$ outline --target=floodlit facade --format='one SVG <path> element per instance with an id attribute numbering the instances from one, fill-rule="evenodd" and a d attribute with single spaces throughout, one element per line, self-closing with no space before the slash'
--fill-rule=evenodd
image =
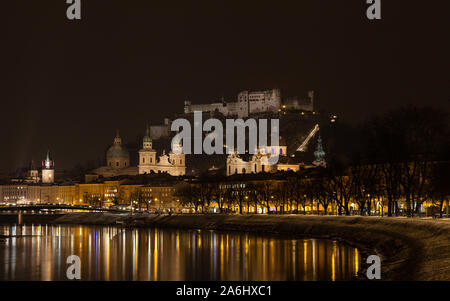
<path id="1" fill-rule="evenodd" d="M 54 162 L 51 158 L 50 160 L 49 150 L 47 153 L 46 159 L 42 162 L 42 183 L 44 183 L 49 184 L 54 183 Z"/>
<path id="2" fill-rule="evenodd" d="M 142 147 L 139 151 L 139 162 L 137 166 L 130 166 L 130 155 L 127 149 L 122 145 L 122 141 L 118 131 L 114 140 L 113 144 L 108 150 L 106 156 L 107 165 L 93 170 L 92 172 L 105 178 L 126 175 L 150 174 L 151 173 L 167 173 L 173 176 L 180 176 L 185 175 L 186 171 L 185 158 L 185 154 L 182 153 L 176 154 L 172 151 L 167 155 L 164 150 L 162 155 L 157 157 L 157 152 L 153 148 L 153 141 L 150 135 L 150 127 L 147 126 L 145 135 L 143 138 L 143 143 Z M 178 145 L 175 147 L 182 147 Z"/>
<path id="3" fill-rule="evenodd" d="M 273 112 L 274 113 L 278 112 L 281 108 L 293 110 L 310 111 L 311 113 L 314 109 L 314 91 L 308 91 L 308 97 L 304 99 L 297 97 L 288 98 L 284 101 L 282 101 L 281 92 L 279 89 L 271 89 L 273 90 L 253 91 L 243 91 L 238 94 L 237 101 L 227 102 L 223 100 L 222 101 L 209 104 L 193 104 L 189 101 L 185 101 L 184 110 L 185 114 L 193 113 L 194 111 L 209 112 L 217 112 L 221 113 L 225 116 L 236 116 L 239 118 L 245 118 L 252 114 L 265 113 Z"/>
<path id="4" fill-rule="evenodd" d="M 238 174 L 248 174 L 265 172 L 288 171 L 292 171 L 297 172 L 300 168 L 300 164 L 293 162 L 287 155 L 287 147 L 285 144 L 283 139 L 281 139 L 280 146 L 268 146 L 263 148 L 259 148 L 251 157 L 248 161 L 244 160 L 240 155 L 235 152 L 227 156 L 227 176 Z M 271 156 L 275 156 L 279 156 L 277 164 L 268 165 L 268 160 Z"/>
<path id="5" fill-rule="evenodd" d="M 0 185 L 0 204 L 18 205 L 27 204 L 55 204 L 104 206 L 108 207 L 115 205 L 126 207 L 130 206 L 133 202 L 134 206 L 145 209 L 160 210 L 176 209 L 179 205 L 179 201 L 175 196 L 175 185 L 168 184 L 156 185 L 124 184 L 123 181 L 106 181 L 102 183 L 90 183 L 51 185 L 38 185 L 21 183 L 4 185 Z"/>
<path id="6" fill-rule="evenodd" d="M 150 136 L 150 131 L 147 125 L 146 134 L 143 139 L 143 144 L 142 148 L 139 152 L 139 156 L 138 173 L 140 174 L 161 173 L 165 172 L 173 176 L 181 176 L 186 174 L 185 155 L 182 151 L 182 147 L 181 142 L 175 143 L 173 152 L 171 150 L 167 156 L 164 150 L 162 154 L 157 161 L 156 150 L 153 149 L 153 142 Z"/>

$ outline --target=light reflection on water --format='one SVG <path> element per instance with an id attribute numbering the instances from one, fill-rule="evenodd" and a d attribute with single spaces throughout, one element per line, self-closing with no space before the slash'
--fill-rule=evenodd
<path id="1" fill-rule="evenodd" d="M 2 226 L 0 228 L 0 235 L 25 235 L 0 240 L 0 280 L 66 280 L 67 256 L 76 255 L 81 259 L 81 280 L 241 280 L 264 281 L 295 280 L 350 280 L 356 276 L 360 265 L 360 256 L 358 250 L 331 240 L 313 239 L 286 239 L 242 233 L 231 233 L 203 230 L 137 229 L 126 229 L 114 227 L 52 225 Z"/>

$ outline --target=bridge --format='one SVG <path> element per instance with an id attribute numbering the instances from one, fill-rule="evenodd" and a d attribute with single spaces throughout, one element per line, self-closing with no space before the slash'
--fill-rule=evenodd
<path id="1" fill-rule="evenodd" d="M 83 210 L 88 211 L 109 212 L 127 212 L 127 210 L 121 210 L 116 208 L 96 207 L 91 206 L 87 205 L 81 205 L 59 204 L 36 204 L 32 205 L 18 205 L 0 206 L 0 211 L 29 211 L 52 210 Z"/>

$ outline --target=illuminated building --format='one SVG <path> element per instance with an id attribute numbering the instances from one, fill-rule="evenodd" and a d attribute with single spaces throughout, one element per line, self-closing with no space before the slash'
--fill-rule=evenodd
<path id="1" fill-rule="evenodd" d="M 247 161 L 235 152 L 227 156 L 227 176 L 238 174 L 246 174 L 266 172 L 274 172 L 283 170 L 286 171 L 298 171 L 300 167 L 300 164 L 295 162 L 287 156 L 287 147 L 284 139 L 280 136 L 280 146 L 268 146 L 257 150 L 255 154 L 251 155 L 250 160 Z M 279 156 L 277 164 L 268 165 L 268 159 L 272 156 Z"/>
<path id="2" fill-rule="evenodd" d="M 106 156 L 106 165 L 93 170 L 93 173 L 100 175 L 107 178 L 122 175 L 137 175 L 138 171 L 137 167 L 130 166 L 130 155 L 128 151 L 122 144 L 122 139 L 119 134 L 119 130 L 117 130 L 116 135 L 114 139 L 112 144 L 107 151 Z"/>
<path id="3" fill-rule="evenodd" d="M 281 109 L 286 110 L 313 111 L 314 103 L 314 91 L 308 91 L 308 97 L 304 99 L 303 98 L 295 97 L 287 98 L 282 101 L 281 92 L 279 89 L 271 89 L 273 90 L 255 91 L 243 91 L 238 94 L 237 101 L 222 101 L 209 104 L 193 104 L 189 101 L 185 101 L 184 112 L 186 114 L 193 113 L 194 111 L 209 112 L 218 112 L 226 116 L 236 116 L 239 118 L 247 117 L 252 114 L 265 113 L 275 113 L 280 111 Z"/>
<path id="4" fill-rule="evenodd" d="M 148 174 L 152 172 L 157 173 L 161 173 L 165 172 L 169 174 L 174 176 L 178 176 L 185 175 L 186 171 L 185 160 L 185 155 L 182 151 L 181 141 L 174 144 L 174 149 L 170 152 L 168 157 L 163 150 L 163 155 L 159 157 L 159 160 L 156 159 L 156 151 L 152 147 L 152 140 L 149 131 L 148 125 L 146 129 L 146 134 L 143 139 L 143 146 L 139 153 L 139 174 Z"/>
<path id="5" fill-rule="evenodd" d="M 130 166 L 130 156 L 128 150 L 122 146 L 122 140 L 119 134 L 119 130 L 117 130 L 116 136 L 114 139 L 113 145 L 108 149 L 106 157 L 107 157 L 107 165 L 109 168 L 116 169 L 121 169 L 126 168 Z"/>
<path id="6" fill-rule="evenodd" d="M 46 158 L 42 163 L 42 183 L 49 184 L 54 183 L 54 161 L 50 159 L 49 152 L 48 150 Z"/>
<path id="7" fill-rule="evenodd" d="M 185 153 L 176 154 L 171 151 L 168 156 L 163 150 L 163 154 L 157 158 L 157 152 L 153 148 L 153 141 L 150 135 L 150 129 L 147 125 L 145 137 L 143 139 L 143 146 L 141 150 L 139 150 L 139 161 L 138 166 L 130 166 L 130 154 L 122 144 L 122 140 L 117 132 L 113 145 L 108 150 L 106 156 L 107 165 L 93 170 L 94 174 L 101 175 L 106 178 L 124 175 L 132 175 L 156 173 L 167 173 L 174 176 L 178 176 L 185 175 L 186 171 L 185 160 Z"/>

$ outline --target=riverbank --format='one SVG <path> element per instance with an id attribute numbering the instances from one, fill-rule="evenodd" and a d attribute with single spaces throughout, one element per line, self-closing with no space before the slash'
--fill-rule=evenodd
<path id="1" fill-rule="evenodd" d="M 48 215 L 44 218 L 40 217 L 39 221 L 29 216 L 24 216 L 24 222 L 42 223 L 45 218 L 47 223 L 61 224 L 116 225 L 118 223 L 141 227 L 176 228 L 181 229 L 206 229 L 226 231 L 252 232 L 266 234 L 287 235 L 300 238 L 328 238 L 343 241 L 360 249 L 365 256 L 375 254 L 379 255 L 382 260 L 382 280 L 450 280 L 450 222 L 443 220 L 432 220 L 397 218 L 361 217 L 312 216 L 224 215 L 151 215 L 143 214 L 135 215 L 131 220 L 128 214 L 96 213 L 74 213 L 76 214 Z"/>

